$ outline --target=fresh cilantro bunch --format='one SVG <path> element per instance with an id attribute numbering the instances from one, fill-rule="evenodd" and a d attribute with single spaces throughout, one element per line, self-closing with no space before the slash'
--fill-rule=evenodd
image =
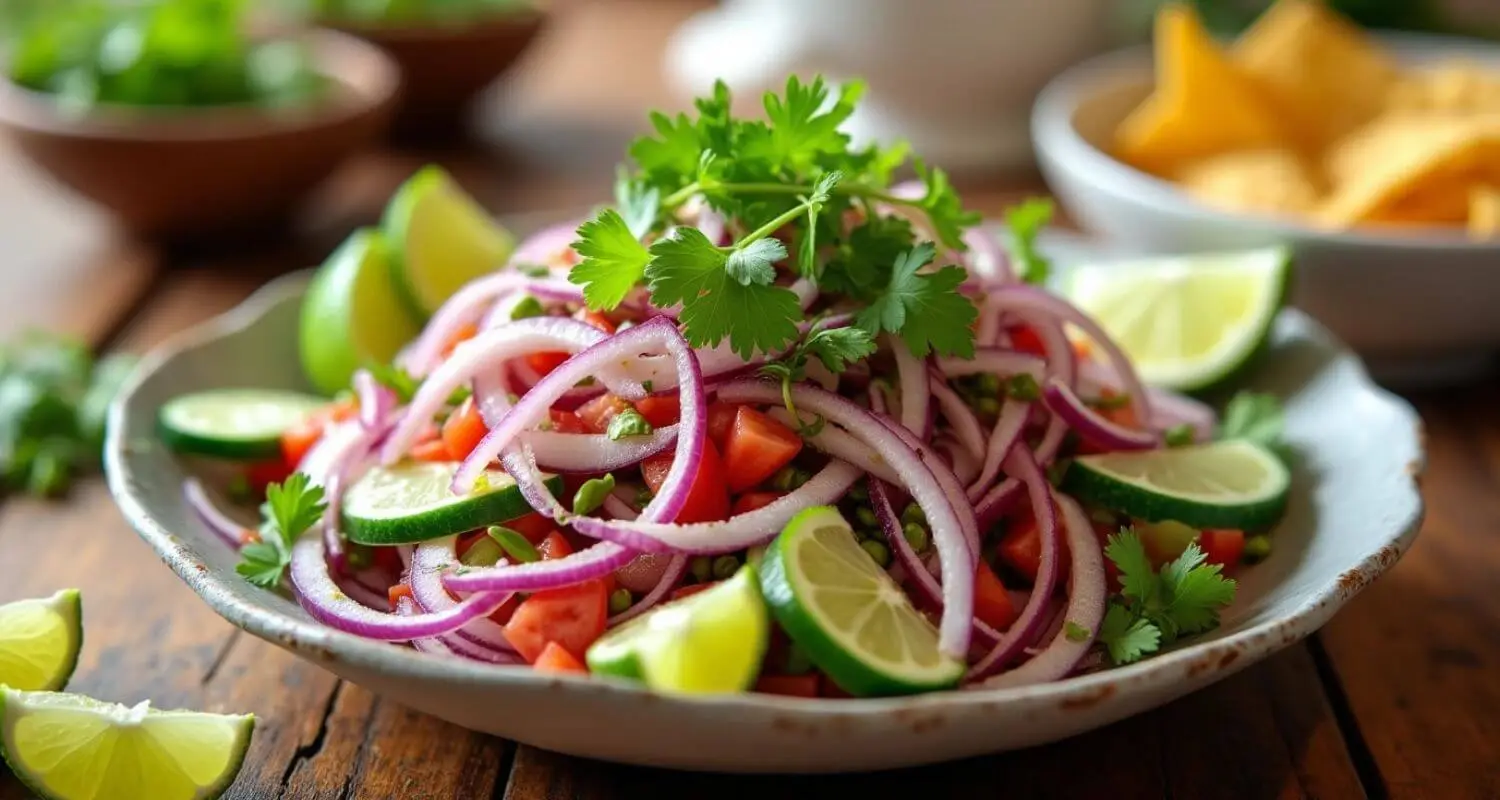
<path id="1" fill-rule="evenodd" d="M 906 145 L 855 148 L 840 127 L 853 113 L 864 87 L 855 81 L 844 85 L 835 94 L 820 77 L 805 84 L 793 76 L 782 93 L 764 96 L 765 120 L 734 118 L 729 89 L 720 82 L 710 96 L 696 100 L 696 116 L 652 114 L 654 133 L 634 141 L 616 186 L 616 202 L 580 226 L 574 247 L 580 257 L 569 278 L 582 286 L 588 307 L 602 311 L 617 307 L 636 286 L 644 286 L 657 306 L 680 305 L 683 332 L 694 347 L 712 347 L 725 340 L 741 356 L 782 353 L 801 337 L 805 320 L 795 295 L 777 283 L 778 267 L 814 282 L 824 298 L 868 309 L 855 320 L 868 339 L 884 331 L 897 337 L 915 354 L 972 355 L 975 308 L 958 290 L 966 275 L 960 266 L 935 266 L 938 244 L 947 252 L 966 250 L 962 232 L 979 221 L 978 213 L 966 210 L 944 172 L 913 159 L 912 166 L 925 189 L 920 197 L 897 196 L 888 190 L 893 172 L 909 162 Z M 677 220 L 692 203 L 704 203 L 725 217 L 733 242 L 723 246 Z"/>
<path id="2" fill-rule="evenodd" d="M 240 561 L 236 566 L 236 572 L 255 585 L 271 589 L 279 584 L 290 562 L 292 546 L 301 535 L 318 522 L 326 508 L 322 486 L 310 485 L 307 474 L 295 472 L 280 484 L 272 484 L 266 489 L 267 500 L 261 505 L 262 523 L 258 531 L 259 540 L 245 545 L 240 552 Z"/>
<path id="3" fill-rule="evenodd" d="M 1111 599 L 1097 637 L 1112 663 L 1118 665 L 1136 661 L 1183 636 L 1205 632 L 1217 626 L 1221 609 L 1233 601 L 1237 587 L 1235 581 L 1221 576 L 1221 565 L 1205 563 L 1206 555 L 1196 543 L 1191 543 L 1178 558 L 1155 571 L 1138 535 L 1133 530 L 1126 529 L 1108 538 L 1104 554 L 1120 569 L 1121 594 Z"/>

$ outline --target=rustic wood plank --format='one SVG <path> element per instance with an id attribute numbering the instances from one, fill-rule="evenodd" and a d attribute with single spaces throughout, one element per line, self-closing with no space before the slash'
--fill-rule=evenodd
<path id="1" fill-rule="evenodd" d="M 1357 798 L 1364 794 L 1308 653 L 1301 645 L 1162 709 L 1066 741 L 1022 751 L 930 767 L 873 774 L 829 777 L 717 776 L 628 767 L 568 757 L 523 746 L 518 751 L 505 796 L 506 800 L 608 800 L 638 797 L 664 798 L 813 796 L 836 789 L 863 797 L 969 798 L 1002 793 L 1013 797 L 1208 798 L 1220 797 Z"/>
<path id="2" fill-rule="evenodd" d="M 1500 798 L 1500 645 L 1500 594 L 1495 591 L 1500 565 L 1500 550 L 1493 538 L 1500 525 L 1500 428 L 1493 411 L 1500 398 L 1500 384 L 1492 381 L 1477 388 L 1417 398 L 1428 432 L 1429 464 L 1422 484 L 1429 505 L 1425 525 L 1413 548 L 1389 574 L 1370 587 L 1329 625 L 1322 638 L 1354 723 L 1364 732 L 1364 744 L 1392 798 Z"/>

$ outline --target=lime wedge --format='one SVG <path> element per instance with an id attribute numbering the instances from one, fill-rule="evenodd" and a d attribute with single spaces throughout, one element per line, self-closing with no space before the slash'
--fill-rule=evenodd
<path id="1" fill-rule="evenodd" d="M 0 606 L 0 685 L 27 691 L 50 691 L 64 688 L 75 669 L 83 638 L 80 594 L 76 589 L 59 591 L 49 598 L 21 600 Z"/>
<path id="2" fill-rule="evenodd" d="M 387 207 L 381 224 L 392 246 L 391 259 L 392 274 L 405 302 L 424 319 L 437 310 L 454 292 L 473 279 L 502 267 L 516 245 L 513 235 L 502 227 L 441 168 L 431 164 L 418 171 L 399 188 Z"/>
<path id="3" fill-rule="evenodd" d="M 1150 522 L 1172 520 L 1194 528 L 1266 529 L 1279 520 L 1286 506 L 1291 477 L 1284 463 L 1270 451 L 1246 440 L 1229 440 L 1200 445 L 1149 451 L 1118 452 L 1084 456 L 1074 459 L 1065 476 L 1062 488 L 1079 499 Z"/>
<path id="4" fill-rule="evenodd" d="M 901 588 L 859 545 L 851 528 L 835 508 L 823 506 L 806 509 L 793 518 L 764 554 L 761 569 L 761 587 L 776 619 L 810 659 L 842 689 L 857 696 L 908 694 L 950 688 L 957 684 L 965 670 L 965 664 L 938 651 L 938 631 L 914 608 Z"/>
<path id="5" fill-rule="evenodd" d="M 658 691 L 693 694 L 734 693 L 748 690 L 757 677 L 769 639 L 769 621 L 754 567 L 745 565 L 729 579 L 709 589 L 659 607 L 606 633 L 587 650 L 586 661 L 591 672 L 641 681 Z"/>
<path id="6" fill-rule="evenodd" d="M 195 800 L 218 797 L 231 785 L 241 766 L 253 731 L 253 717 L 150 709 L 147 702 L 131 707 L 64 693 L 19 691 L 0 688 L 0 752 L 15 774 L 37 794 L 50 800 L 104 800 L 108 798 L 151 798 L 155 800 Z"/>
<path id="7" fill-rule="evenodd" d="M 1120 262 L 1081 265 L 1071 269 L 1063 289 L 1071 301 L 1100 324 L 1132 360 L 1144 382 L 1179 391 L 1204 390 L 1231 376 L 1258 352 L 1285 297 L 1291 253 L 1282 247 L 1251 250 L 1158 257 Z"/>
<path id="8" fill-rule="evenodd" d="M 388 363 L 404 345 L 418 334 L 418 325 L 399 298 L 391 280 L 386 242 L 380 232 L 370 228 L 355 231 L 320 267 L 303 301 L 300 324 L 300 353 L 305 375 L 318 390 L 330 395 L 347 388 L 355 369 L 373 363 Z"/>

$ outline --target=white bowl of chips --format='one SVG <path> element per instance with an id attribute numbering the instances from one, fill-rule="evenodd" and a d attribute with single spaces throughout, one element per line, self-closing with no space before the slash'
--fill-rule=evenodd
<path id="1" fill-rule="evenodd" d="M 1220 44 L 1203 34 L 1191 12 L 1175 6 L 1158 18 L 1155 59 L 1149 47 L 1116 52 L 1086 62 L 1060 75 L 1039 96 L 1033 114 L 1033 138 L 1043 175 L 1074 219 L 1122 252 L 1195 252 L 1286 244 L 1296 251 L 1291 301 L 1319 319 L 1369 361 L 1376 376 L 1391 383 L 1442 382 L 1468 378 L 1489 367 L 1500 341 L 1500 125 L 1500 44 L 1458 38 L 1408 34 L 1364 34 L 1305 0 L 1282 0 L 1236 43 Z"/>

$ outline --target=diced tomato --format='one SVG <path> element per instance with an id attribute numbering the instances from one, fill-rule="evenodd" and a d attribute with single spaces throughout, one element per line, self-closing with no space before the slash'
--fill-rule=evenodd
<path id="1" fill-rule="evenodd" d="M 670 596 L 670 600 L 675 601 L 685 598 L 715 586 L 719 582 L 706 582 L 683 586 L 675 589 Z"/>
<path id="2" fill-rule="evenodd" d="M 1240 530 L 1224 529 L 1205 529 L 1200 532 L 1198 543 L 1206 555 L 1206 562 L 1223 565 L 1227 570 L 1238 564 L 1243 553 L 1245 542 L 1244 532 Z"/>
<path id="3" fill-rule="evenodd" d="M 397 609 L 399 601 L 403 598 L 408 598 L 412 597 L 412 591 L 410 586 L 404 583 L 390 586 L 388 590 L 388 601 L 392 612 Z"/>
<path id="4" fill-rule="evenodd" d="M 710 405 L 707 414 L 707 434 L 709 439 L 722 452 L 726 447 L 740 404 L 715 403 Z"/>
<path id="5" fill-rule="evenodd" d="M 549 643 L 555 642 L 580 661 L 588 647 L 604 632 L 608 615 L 608 593 L 604 581 L 596 579 L 572 585 L 533 593 L 519 605 L 503 629 L 505 637 L 528 662 L 535 662 Z"/>
<path id="6" fill-rule="evenodd" d="M 521 534 L 534 545 L 538 545 L 551 533 L 556 530 L 556 523 L 549 518 L 533 511 L 524 516 L 501 523 L 505 527 L 516 531 Z"/>
<path id="7" fill-rule="evenodd" d="M 549 415 L 553 429 L 558 432 L 573 434 L 584 434 L 592 432 L 586 424 L 574 412 L 551 409 Z"/>
<path id="8" fill-rule="evenodd" d="M 654 427 L 664 427 L 678 422 L 680 415 L 680 398 L 674 394 L 648 396 L 635 403 L 635 409 Z"/>
<path id="9" fill-rule="evenodd" d="M 270 484 L 283 482 L 294 470 L 294 465 L 288 462 L 276 461 L 270 461 L 250 465 L 246 470 L 246 478 L 253 493 L 257 496 L 263 495 Z"/>
<path id="10" fill-rule="evenodd" d="M 729 488 L 732 492 L 740 492 L 760 484 L 794 459 L 803 448 L 803 441 L 794 431 L 766 415 L 749 407 L 741 407 L 737 413 L 724 452 L 725 471 Z"/>
<path id="11" fill-rule="evenodd" d="M 776 492 L 748 492 L 735 499 L 731 509 L 731 517 L 751 512 L 760 509 L 781 498 L 784 494 Z"/>
<path id="12" fill-rule="evenodd" d="M 432 462 L 445 462 L 453 460 L 447 445 L 441 438 L 421 442 L 413 446 L 410 452 L 410 456 L 417 461 Z"/>
<path id="13" fill-rule="evenodd" d="M 441 437 L 453 460 L 460 461 L 467 457 L 488 432 L 488 430 L 472 396 L 463 401 L 449 416 L 442 426 Z"/>
<path id="14" fill-rule="evenodd" d="M 803 675 L 761 675 L 758 679 L 753 690 L 759 693 L 811 698 L 819 696 L 820 676 L 815 672 Z"/>
<path id="15" fill-rule="evenodd" d="M 710 442 L 705 442 L 698 470 L 692 481 L 686 501 L 674 521 L 682 524 L 723 520 L 729 515 L 729 497 L 724 477 L 724 465 L 715 446 Z M 644 460 L 641 464 L 642 475 L 649 488 L 654 492 L 658 492 L 672 466 L 674 453 L 668 450 Z"/>
<path id="16" fill-rule="evenodd" d="M 405 569 L 405 565 L 402 561 L 397 547 L 389 546 L 376 546 L 368 548 L 374 568 L 380 569 L 391 575 L 400 575 Z"/>
<path id="17" fill-rule="evenodd" d="M 460 343 L 474 337 L 478 332 L 478 325 L 474 323 L 466 323 L 458 328 L 445 344 L 442 351 L 442 356 L 446 358 Z"/>
<path id="18" fill-rule="evenodd" d="M 295 468 L 322 436 L 326 424 L 321 419 L 309 419 L 286 430 L 282 435 L 280 441 L 282 458 L 286 465 Z"/>
<path id="19" fill-rule="evenodd" d="M 608 334 L 612 334 L 616 332 L 616 325 L 600 312 L 592 310 L 580 309 L 580 311 L 574 315 L 576 319 L 585 322 L 598 329 Z"/>
<path id="20" fill-rule="evenodd" d="M 994 629 L 1001 631 L 1006 630 L 1015 620 L 1017 613 L 1009 593 L 1000 579 L 985 561 L 980 559 L 976 569 L 974 595 L 974 615 Z"/>
<path id="21" fill-rule="evenodd" d="M 618 414 L 633 407 L 630 403 L 619 397 L 612 394 L 606 393 L 585 403 L 577 409 L 576 414 L 593 433 L 603 433 L 607 431 L 610 421 Z"/>
<path id="22" fill-rule="evenodd" d="M 539 655 L 533 665 L 536 670 L 546 672 L 582 674 L 587 674 L 588 670 L 582 662 L 566 649 L 555 642 L 548 642 Z"/>
<path id="23" fill-rule="evenodd" d="M 489 615 L 489 619 L 499 625 L 504 625 L 509 622 L 521 602 L 521 596 L 518 594 L 512 594 L 505 602 Z"/>
<path id="24" fill-rule="evenodd" d="M 571 354 L 564 351 L 542 351 L 526 355 L 524 360 L 529 367 L 539 375 L 545 376 L 570 358 Z"/>
<path id="25" fill-rule="evenodd" d="M 1011 337 L 1014 349 L 1045 356 L 1046 352 L 1045 344 L 1035 330 L 1025 325 L 1015 325 L 1010 327 L 1008 331 Z"/>
<path id="26" fill-rule="evenodd" d="M 536 547 L 540 556 L 544 560 L 555 560 L 567 557 L 575 552 L 574 548 L 558 530 L 551 530 Z"/>
<path id="27" fill-rule="evenodd" d="M 1005 564 L 1030 581 L 1035 581 L 1040 567 L 1041 545 L 1040 530 L 1034 518 L 1029 512 L 1014 519 L 999 543 L 998 551 L 1001 559 Z M 1060 545 L 1061 562 L 1058 568 L 1065 574 L 1069 568 L 1066 547 Z"/>

